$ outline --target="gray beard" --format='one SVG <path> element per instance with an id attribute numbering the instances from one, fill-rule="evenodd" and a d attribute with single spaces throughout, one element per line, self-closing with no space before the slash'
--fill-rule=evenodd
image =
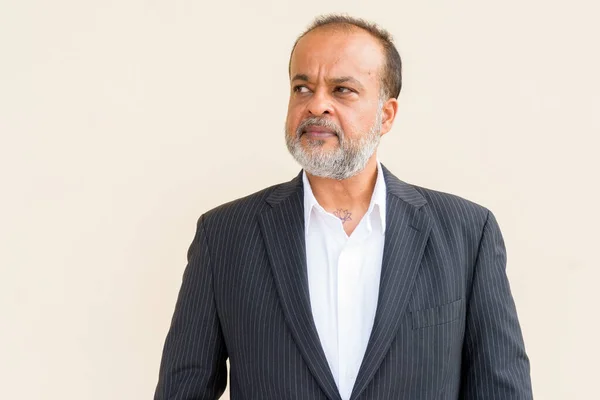
<path id="1" fill-rule="evenodd" d="M 290 153 L 306 172 L 312 175 L 330 179 L 343 180 L 355 176 L 363 170 L 379 145 L 381 137 L 382 115 L 382 102 L 378 107 L 375 123 L 367 133 L 359 138 L 355 139 L 346 138 L 344 133 L 338 125 L 323 117 L 311 117 L 304 120 L 293 135 L 286 131 L 286 144 Z M 329 151 L 322 150 L 325 140 L 308 139 L 306 149 L 302 146 L 301 139 L 302 133 L 309 125 L 325 127 L 334 131 L 338 138 L 339 145 L 336 149 Z"/>

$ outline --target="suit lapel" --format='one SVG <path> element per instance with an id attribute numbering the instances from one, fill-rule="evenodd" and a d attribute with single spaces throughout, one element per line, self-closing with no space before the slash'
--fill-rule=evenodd
<path id="1" fill-rule="evenodd" d="M 382 165 L 387 189 L 386 230 L 378 301 L 374 324 L 366 351 L 351 396 L 351 400 L 357 399 L 373 378 L 390 347 L 406 308 L 431 229 L 430 218 L 419 209 L 426 203 L 425 198 L 413 187 L 395 177 L 386 167 Z M 271 206 L 259 216 L 260 224 L 285 318 L 297 344 L 310 370 L 328 398 L 332 400 L 342 400 L 330 370 L 313 320 L 308 287 L 304 225 L 302 171 L 296 178 L 275 188 L 266 200 Z"/>
<path id="2" fill-rule="evenodd" d="M 351 400 L 357 399 L 372 379 L 386 355 L 398 329 L 402 316 L 405 311 L 431 229 L 429 216 L 418 209 L 427 202 L 418 191 L 406 183 L 398 179 L 383 167 L 387 190 L 386 221 L 386 227 L 383 258 L 377 308 L 373 327 L 369 341 L 352 393 Z"/>
<path id="3" fill-rule="evenodd" d="M 259 216 L 260 224 L 278 292 L 287 323 L 296 342 L 310 370 L 326 395 L 332 400 L 341 400 L 338 390 L 324 354 L 312 315 L 309 296 L 304 228 L 304 214 L 302 177 L 301 172 L 296 178 L 277 187 L 266 200 L 271 206 Z"/>

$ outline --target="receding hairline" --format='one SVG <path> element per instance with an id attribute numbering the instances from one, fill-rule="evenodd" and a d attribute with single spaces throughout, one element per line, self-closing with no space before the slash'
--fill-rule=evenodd
<path id="1" fill-rule="evenodd" d="M 288 67 L 288 74 L 291 78 L 291 64 L 294 53 L 299 42 L 306 36 L 312 33 L 322 31 L 328 31 L 339 32 L 347 34 L 358 33 L 363 33 L 370 37 L 377 45 L 381 51 L 382 61 L 382 65 L 379 72 L 381 74 L 385 68 L 385 49 L 380 39 L 372 33 L 365 29 L 347 22 L 333 22 L 323 25 L 317 26 L 304 32 L 304 33 L 297 38 L 292 48 L 290 55 Z"/>
<path id="2" fill-rule="evenodd" d="M 340 32 L 348 35 L 356 33 L 364 33 L 374 41 L 380 50 L 381 62 L 376 72 L 378 79 L 380 85 L 383 86 L 382 80 L 385 74 L 386 66 L 385 48 L 377 37 L 367 30 L 361 27 L 345 22 L 333 22 L 325 25 L 318 26 L 312 29 L 308 30 L 297 39 L 293 46 L 289 61 L 288 70 L 288 76 L 291 80 L 291 65 L 293 56 L 296 48 L 301 39 L 310 34 L 317 32 L 330 31 L 336 33 Z M 380 86 L 380 91 L 384 89 Z"/>
<path id="3" fill-rule="evenodd" d="M 369 34 L 371 33 L 369 31 L 359 26 L 352 24 L 348 22 L 338 21 L 330 22 L 325 24 L 316 26 L 312 28 L 305 31 L 298 39 L 298 40 L 308 34 L 320 30 L 326 30 L 341 31 L 349 33 L 353 31 L 362 31 Z"/>

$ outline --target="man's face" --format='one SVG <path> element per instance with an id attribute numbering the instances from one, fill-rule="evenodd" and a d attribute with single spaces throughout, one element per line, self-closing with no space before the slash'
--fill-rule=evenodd
<path id="1" fill-rule="evenodd" d="M 286 125 L 286 143 L 292 155 L 309 174 L 335 179 L 345 179 L 359 173 L 374 154 L 382 134 L 390 130 L 395 110 L 390 116 L 389 101 L 395 103 L 395 99 L 384 102 L 380 94 L 380 78 L 384 61 L 383 50 L 377 40 L 364 31 L 357 29 L 350 31 L 335 30 L 325 26 L 310 32 L 299 41 L 292 55 L 290 67 L 291 88 Z"/>

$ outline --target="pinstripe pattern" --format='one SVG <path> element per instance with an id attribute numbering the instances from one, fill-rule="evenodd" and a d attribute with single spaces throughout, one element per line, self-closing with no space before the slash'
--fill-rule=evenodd
<path id="1" fill-rule="evenodd" d="M 506 257 L 503 239 L 493 214 L 483 207 L 456 196 L 411 185 L 399 180 L 383 167 L 387 190 L 387 226 L 377 309 L 371 337 L 351 396 L 352 400 L 384 399 L 532 399 L 528 362 L 505 270 Z M 215 399 L 223 393 L 226 383 L 225 358 L 230 358 L 230 393 L 233 400 L 340 399 L 312 318 L 307 279 L 304 233 L 302 180 L 300 174 L 292 180 L 215 208 L 199 218 L 196 235 L 188 252 L 188 261 L 170 329 L 165 342 L 155 399 Z"/>

